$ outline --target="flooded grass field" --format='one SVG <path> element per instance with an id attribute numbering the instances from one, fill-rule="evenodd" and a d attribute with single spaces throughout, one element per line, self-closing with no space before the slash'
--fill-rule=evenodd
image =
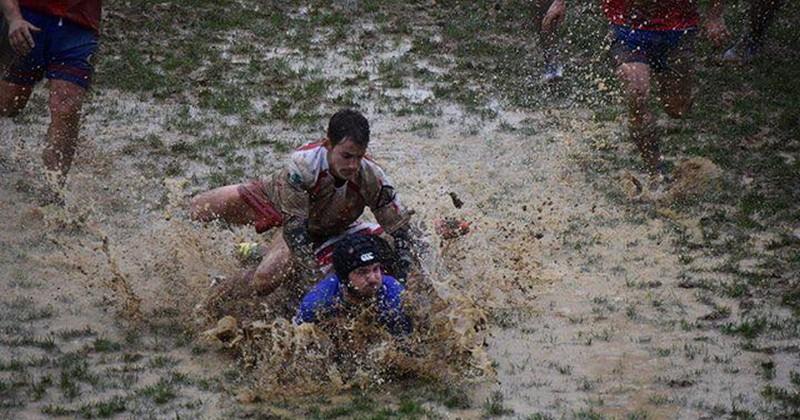
<path id="1" fill-rule="evenodd" d="M 800 158 L 800 96 L 797 39 L 798 4 L 787 4 L 773 27 L 763 57 L 748 67 L 723 67 L 715 58 L 719 52 L 702 43 L 698 46 L 697 101 L 689 118 L 678 122 L 659 114 L 665 153 L 677 176 L 675 192 L 656 202 L 631 195 L 631 180 L 643 176 L 635 148 L 626 138 L 626 117 L 607 57 L 604 20 L 595 1 L 572 2 L 562 36 L 567 79 L 555 87 L 538 80 L 543 65 L 532 23 L 532 4 L 524 1 L 425 1 L 400 3 L 371 1 L 267 2 L 247 1 L 107 2 L 95 84 L 84 112 L 79 149 L 68 183 L 65 208 L 38 205 L 34 190 L 41 177 L 40 157 L 48 122 L 46 89 L 39 88 L 20 117 L 0 120 L 0 415 L 7 418 L 575 418 L 792 418 L 800 415 Z M 236 243 L 269 241 L 251 228 L 191 222 L 188 216 L 188 198 L 207 189 L 265 176 L 282 166 L 291 149 L 322 137 L 329 115 L 344 106 L 362 110 L 371 123 L 370 155 L 387 170 L 428 244 L 422 269 L 434 290 L 410 293 L 409 306 L 420 328 L 401 344 L 360 324 L 295 328 L 288 319 L 289 293 L 241 303 L 252 315 L 220 334 L 207 333 L 217 322 L 196 312 L 214 279 L 236 275 L 243 268 L 235 252 Z M 440 238 L 433 226 L 446 216 L 469 222 L 469 234 L 452 239 Z M 733 3 L 726 16 L 733 31 L 742 31 L 744 9 Z"/>

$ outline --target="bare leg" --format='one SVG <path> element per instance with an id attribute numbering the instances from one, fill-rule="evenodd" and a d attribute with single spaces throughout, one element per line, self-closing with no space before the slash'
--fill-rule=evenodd
<path id="1" fill-rule="evenodd" d="M 47 142 L 43 154 L 44 165 L 49 179 L 55 182 L 50 184 L 59 189 L 63 187 L 72 163 L 76 148 L 78 137 L 80 118 L 80 112 L 85 94 L 85 89 L 73 83 L 60 80 L 50 80 L 50 89 L 49 107 L 51 114 L 51 121 L 47 135 Z"/>
<path id="2" fill-rule="evenodd" d="M 648 172 L 652 177 L 659 174 L 662 159 L 659 146 L 659 140 L 655 128 L 654 117 L 648 106 L 651 89 L 650 67 L 645 63 L 631 62 L 621 64 L 617 69 L 617 75 L 623 84 L 624 92 L 628 104 L 629 118 L 629 127 L 630 135 L 639 150 Z"/>
<path id="3" fill-rule="evenodd" d="M 542 21 L 548 10 L 552 4 L 554 0 L 536 0 L 534 5 L 536 12 L 534 19 L 536 29 L 539 39 L 545 65 L 543 79 L 546 82 L 556 82 L 562 78 L 563 68 L 559 62 L 558 52 L 556 48 L 557 40 L 556 31 L 557 27 L 549 28 L 545 28 Z"/>
<path id="4" fill-rule="evenodd" d="M 694 74 L 693 67 L 688 63 L 679 62 L 675 64 L 667 71 L 656 74 L 655 80 L 658 87 L 659 96 L 659 100 L 664 107 L 667 114 L 674 118 L 683 118 L 691 109 L 693 102 L 693 96 L 692 91 L 694 80 Z"/>
<path id="5" fill-rule="evenodd" d="M 268 247 L 267 252 L 257 269 L 244 272 L 238 275 L 230 277 L 214 288 L 205 305 L 211 316 L 220 317 L 229 314 L 234 308 L 243 304 L 242 300 L 251 300 L 256 296 L 263 296 L 271 294 L 278 287 L 284 283 L 291 270 L 290 257 L 290 252 L 282 236 L 282 232 L 276 232 Z"/>
<path id="6" fill-rule="evenodd" d="M 238 191 L 239 184 L 217 188 L 200 194 L 194 197 L 191 201 L 191 217 L 193 220 L 208 221 L 220 219 L 232 224 L 243 225 L 255 223 L 258 217 L 257 213 L 244 201 Z"/>
<path id="7" fill-rule="evenodd" d="M 20 85 L 1 80 L 0 81 L 0 117 L 13 117 L 19 114 L 25 107 L 32 92 L 32 87 Z"/>
<path id="8" fill-rule="evenodd" d="M 732 46 L 726 50 L 722 57 L 722 61 L 733 64 L 748 64 L 757 58 L 763 45 L 766 33 L 774 20 L 775 15 L 777 11 L 785 2 L 785 0 L 750 0 L 748 33 Z"/>
<path id="9" fill-rule="evenodd" d="M 555 30 L 546 31 L 542 26 L 542 21 L 548 9 L 552 3 L 552 0 L 536 0 L 534 6 L 536 11 L 536 15 L 534 19 L 536 30 L 538 34 L 544 58 L 546 64 L 550 64 L 554 61 L 556 53 L 555 48 L 556 39 L 555 34 Z"/>
<path id="10" fill-rule="evenodd" d="M 268 295 L 284 283 L 290 274 L 292 274 L 291 253 L 285 241 L 284 241 L 282 232 L 277 232 L 268 246 L 268 251 L 255 271 L 253 281 L 253 286 L 257 294 L 262 295 Z"/>

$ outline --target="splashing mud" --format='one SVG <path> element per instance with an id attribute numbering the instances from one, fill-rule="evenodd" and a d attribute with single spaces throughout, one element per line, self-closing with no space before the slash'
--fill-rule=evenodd
<path id="1" fill-rule="evenodd" d="M 270 322 L 256 321 L 243 328 L 233 343 L 245 365 L 254 369 L 258 391 L 271 396 L 331 395 L 350 388 L 369 389 L 406 378 L 457 383 L 484 379 L 494 371 L 482 346 L 485 319 L 475 306 L 444 305 L 421 318 L 418 312 L 413 315 L 416 330 L 410 337 L 396 340 L 374 323 L 371 307 L 345 318 L 333 319 L 318 325 L 304 324 L 297 327 L 283 317 Z M 427 323 L 420 322 L 427 317 Z"/>
<path id="2" fill-rule="evenodd" d="M 721 169 L 708 159 L 700 157 L 694 157 L 680 162 L 677 166 L 674 172 L 675 181 L 669 190 L 667 200 L 674 201 L 695 197 L 699 197 L 712 190 L 719 187 L 719 180 L 722 174 Z"/>
<path id="3" fill-rule="evenodd" d="M 254 379 L 254 390 L 265 395 L 296 396 L 324 393 L 331 394 L 352 388 L 365 389 L 407 378 L 419 378 L 456 383 L 482 381 L 493 374 L 492 364 L 485 350 L 486 314 L 472 297 L 448 285 L 447 267 L 457 267 L 457 245 L 450 243 L 428 256 L 423 270 L 437 287 L 409 287 L 407 300 L 416 331 L 409 338 L 396 341 L 371 321 L 368 308 L 363 313 L 315 326 L 295 326 L 290 321 L 302 291 L 285 287 L 266 299 L 243 298 L 233 304 L 239 308 L 236 316 L 219 321 L 215 318 L 198 318 L 194 307 L 212 290 L 208 285 L 217 277 L 236 277 L 244 268 L 236 256 L 235 244 L 245 241 L 264 241 L 249 229 L 215 225 L 202 226 L 186 221 L 186 179 L 166 178 L 159 186 L 145 186 L 138 205 L 158 208 L 137 216 L 135 221 L 101 216 L 116 213 L 108 207 L 119 207 L 121 203 L 99 202 L 75 212 L 46 209 L 43 216 L 50 225 L 74 232 L 67 237 L 55 239 L 60 247 L 58 261 L 75 269 L 69 273 L 86 289 L 102 293 L 103 301 L 114 306 L 132 328 L 159 326 L 167 318 L 179 324 L 181 330 L 197 333 L 215 327 L 210 333 L 197 335 L 201 341 L 222 339 Z M 105 188 L 110 189 L 132 181 L 111 177 Z M 297 284 L 309 286 L 314 278 Z M 408 194 L 408 201 L 417 201 L 413 194 Z M 81 156 L 93 155 L 90 149 Z"/>
<path id="4" fill-rule="evenodd" d="M 672 173 L 673 181 L 667 186 L 667 190 L 663 193 L 654 195 L 649 191 L 647 176 L 638 176 L 627 170 L 621 172 L 617 177 L 617 185 L 626 197 L 633 200 L 641 200 L 654 201 L 661 205 L 667 205 L 685 200 L 696 199 L 718 188 L 722 173 L 719 167 L 709 160 L 701 157 L 691 157 L 691 158 L 680 161 Z"/>
<path id="5" fill-rule="evenodd" d="M 290 290 L 279 290 L 265 299 L 244 295 L 236 297 L 236 301 L 215 307 L 211 314 L 219 315 L 226 309 L 240 318 L 227 315 L 216 321 L 216 316 L 206 319 L 206 325 L 214 324 L 201 335 L 216 345 L 233 349 L 243 367 L 247 368 L 255 377 L 255 391 L 266 396 L 292 397 L 323 394 L 332 395 L 353 388 L 365 390 L 406 378 L 412 378 L 451 383 L 463 383 L 479 381 L 492 376 L 493 368 L 485 350 L 486 316 L 476 303 L 461 294 L 444 299 L 419 275 L 411 279 L 405 296 L 406 310 L 414 326 L 414 332 L 408 337 L 394 338 L 374 321 L 374 308 L 368 305 L 336 318 L 317 324 L 294 325 L 290 320 L 301 296 Z"/>
<path id="6" fill-rule="evenodd" d="M 445 102 L 429 115 L 426 107 L 396 118 L 372 99 L 362 107 L 373 125 L 376 140 L 369 150 L 394 179 L 403 200 L 417 211 L 415 218 L 431 237 L 422 272 L 433 289 L 409 290 L 409 309 L 417 329 L 408 339 L 396 340 L 375 325 L 367 310 L 317 325 L 294 326 L 289 320 L 299 297 L 296 290 L 282 290 L 265 300 L 248 298 L 235 302 L 246 316 L 196 319 L 195 305 L 202 301 L 215 277 L 235 277 L 244 269 L 234 255 L 235 243 L 265 241 L 250 229 L 190 223 L 185 212 L 187 196 L 209 186 L 264 174 L 225 172 L 225 164 L 262 172 L 274 169 L 290 147 L 317 136 L 274 122 L 257 121 L 232 137 L 205 136 L 239 128 L 237 118 L 190 106 L 183 118 L 178 106 L 130 97 L 115 91 L 97 91 L 81 132 L 92 140 L 83 142 L 68 184 L 68 211 L 28 208 L 33 195 L 18 186 L 37 171 L 13 165 L 38 166 L 39 149 L 28 140 L 44 138 L 47 115 L 27 115 L 31 124 L 0 123 L 0 168 L 11 174 L 1 180 L 0 217 L 13 222 L 0 232 L 2 275 L 58 279 L 42 285 L 45 303 L 69 307 L 64 315 L 35 330 L 41 334 L 77 327 L 97 318 L 92 327 L 113 334 L 116 319 L 103 316 L 109 305 L 115 305 L 134 328 L 176 323 L 175 333 L 209 331 L 196 337 L 229 348 L 260 394 L 289 397 L 374 387 L 411 377 L 454 383 L 475 381 L 499 387 L 516 413 L 567 413 L 591 400 L 609 401 L 605 413 L 622 416 L 645 406 L 666 417 L 697 417 L 712 411 L 699 404 L 717 400 L 736 405 L 738 396 L 757 391 L 757 356 L 741 351 L 714 329 L 682 329 L 709 314 L 680 280 L 680 266 L 661 221 L 613 203 L 602 190 L 614 181 L 587 178 L 581 169 L 591 166 L 597 150 L 619 149 L 621 155 L 636 153 L 612 142 L 615 130 L 593 121 L 591 110 L 547 108 L 537 112 L 512 112 L 493 100 L 489 119 Z M 709 161 L 693 160 L 678 167 L 675 187 L 681 197 L 697 194 L 720 173 Z M 436 220 L 469 220 L 469 233 L 451 239 L 433 236 Z M 419 88 L 384 97 L 434 103 L 438 91 L 422 83 Z M 321 70 L 333 80 L 345 79 L 340 66 L 336 63 Z M 697 226 L 697 221 L 678 214 L 667 217 L 686 226 Z M 270 141 L 235 143 L 254 132 Z M 282 147 L 266 150 L 272 138 L 289 139 Z M 204 362 L 224 358 L 214 355 L 188 366 L 198 372 Z M 304 58 L 296 51 L 291 65 L 305 66 Z M 735 309 L 736 302 L 719 298 L 718 305 Z M 3 282 L 2 292 L 26 293 Z M 373 71 L 365 76 L 370 82 L 379 76 Z M 44 104 L 42 92 L 33 98 Z"/>

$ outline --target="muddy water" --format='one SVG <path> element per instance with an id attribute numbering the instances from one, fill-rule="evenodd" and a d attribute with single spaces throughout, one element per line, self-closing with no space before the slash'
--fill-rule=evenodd
<path id="1" fill-rule="evenodd" d="M 615 179 L 587 179 L 580 167 L 591 163 L 593 151 L 588 136 L 618 139 L 617 127 L 589 123 L 588 111 L 560 110 L 532 113 L 501 111 L 498 118 L 487 121 L 445 105 L 431 132 L 411 130 L 422 117 L 394 118 L 368 109 L 375 140 L 370 152 L 386 168 L 431 244 L 423 266 L 443 304 L 421 317 L 427 322 L 411 343 L 394 343 L 378 330 L 356 324 L 295 328 L 285 318 L 265 316 L 245 324 L 236 347 L 242 366 L 249 368 L 260 391 L 282 390 L 291 395 L 334 389 L 369 388 L 407 376 L 431 374 L 439 380 L 483 381 L 472 397 L 479 404 L 491 391 L 500 390 L 515 413 L 569 413 L 586 407 L 615 416 L 645 410 L 657 417 L 695 417 L 717 407 L 756 405 L 757 357 L 739 349 L 715 331 L 680 327 L 707 313 L 692 292 L 678 287 L 677 256 L 673 254 L 665 219 L 645 217 L 652 208 L 612 204 L 601 190 Z M 140 164 L 151 157 L 124 152 L 132 133 L 154 133 L 169 143 L 181 135 L 164 130 L 164 117 L 173 109 L 100 93 L 82 131 L 84 138 L 69 185 L 68 212 L 37 207 L 23 184 L 36 173 L 46 116 L 37 115 L 25 126 L 1 122 L 3 151 L 2 214 L 3 271 L 8 278 L 24 271 L 42 280 L 45 292 L 36 298 L 64 309 L 49 330 L 90 325 L 98 331 L 115 334 L 120 320 L 127 324 L 162 310 L 176 311 L 190 330 L 209 327 L 195 324 L 193 307 L 205 294 L 212 277 L 234 275 L 240 268 L 232 252 L 235 242 L 263 239 L 248 229 L 193 225 L 185 216 L 186 198 L 203 187 L 186 180 L 211 169 L 198 163 L 179 178 L 165 178 L 159 173 L 168 162 L 155 160 L 150 171 Z M 471 233 L 458 239 L 445 241 L 433 234 L 433 222 L 447 215 L 470 221 Z M 222 355 L 214 362 L 185 355 L 189 371 L 206 371 L 210 365 L 221 371 L 227 363 Z M 454 193 L 465 204 L 456 209 L 449 193 Z M 28 294 L 4 284 L 4 293 Z M 214 413 L 217 395 L 203 408 Z M 344 331 L 367 331 L 364 335 L 340 334 Z M 124 124 L 114 121 L 125 110 Z M 623 144 L 619 153 L 633 153 Z"/>
<path id="2" fill-rule="evenodd" d="M 37 205 L 35 189 L 39 180 L 39 158 L 47 120 L 37 109 L 31 111 L 25 124 L 15 124 L 7 120 L 0 121 L 0 198 L 0 245 L 0 292 L 4 304 L 19 299 L 29 299 L 30 306 L 51 308 L 53 316 L 43 320 L 3 326 L 3 341 L 23 337 L 54 340 L 58 350 L 48 351 L 25 345 L 0 345 L 0 356 L 5 360 L 45 357 L 56 363 L 63 354 L 73 352 L 84 354 L 92 373 L 103 379 L 110 378 L 115 358 L 86 352 L 97 336 L 122 344 L 127 336 L 138 337 L 133 352 L 140 352 L 146 357 L 165 356 L 156 336 L 148 332 L 160 322 L 160 314 L 169 312 L 171 321 L 191 327 L 191 309 L 196 295 L 207 286 L 210 276 L 219 271 L 232 270 L 228 245 L 235 240 L 235 233 L 197 229 L 180 216 L 184 202 L 179 180 L 148 178 L 135 167 L 139 160 L 120 151 L 133 135 L 151 130 L 160 118 L 143 107 L 134 106 L 138 111 L 120 127 L 107 124 L 122 110 L 117 100 L 100 98 L 108 105 L 107 112 L 88 118 L 85 123 L 78 154 L 68 185 L 66 209 Z M 169 351 L 167 356 L 176 360 L 177 371 L 194 376 L 219 375 L 229 362 L 214 356 L 190 354 L 188 347 Z M 73 401 L 61 401 L 53 394 L 11 411 L 15 418 L 40 418 L 44 408 L 51 404 L 64 404 L 72 410 L 84 404 L 111 398 L 115 393 L 102 390 L 93 395 L 84 389 L 80 398 Z M 219 416 L 218 395 L 195 388 L 181 390 L 182 398 L 206 400 L 203 411 L 212 416 Z M 136 374 L 135 388 L 151 385 L 159 380 L 156 374 Z M 45 366 L 26 370 L 34 379 L 56 374 Z M 46 92 L 37 90 L 32 101 L 34 108 Z M 91 332 L 74 338 L 58 338 L 84 330 Z M 139 412 L 129 406 L 135 416 L 146 416 L 148 411 Z"/>
<path id="3" fill-rule="evenodd" d="M 606 179 L 587 179 L 580 167 L 591 164 L 595 151 L 589 139 L 599 137 L 614 143 L 619 153 L 634 153 L 630 146 L 620 142 L 619 124 L 591 124 L 590 114 L 580 110 L 553 110 L 536 113 L 501 112 L 496 121 L 483 121 L 455 112 L 445 112 L 432 133 L 399 134 L 395 128 L 410 125 L 407 121 L 380 121 L 375 127 L 387 140 L 376 145 L 376 155 L 392 167 L 410 202 L 424 222 L 450 215 L 471 221 L 473 232 L 455 241 L 432 240 L 438 244 L 428 266 L 442 294 L 452 290 L 474 299 L 493 321 L 487 350 L 497 365 L 497 379 L 508 406 L 518 414 L 543 413 L 562 414 L 584 409 L 617 417 L 646 412 L 657 418 L 694 417 L 713 409 L 757 406 L 757 356 L 737 350 L 733 340 L 712 329 L 690 327 L 710 311 L 693 292 L 679 287 L 679 257 L 672 252 L 671 223 L 691 231 L 694 222 L 670 211 L 668 200 L 704 192 L 720 174 L 713 164 L 698 158 L 678 163 L 675 195 L 665 197 L 666 202 L 637 204 L 627 207 L 611 202 L 603 190 L 626 191 L 613 174 Z M 453 192 L 466 204 L 459 210 L 453 207 L 448 193 Z M 492 387 L 487 386 L 473 397 L 480 401 Z M 722 300 L 719 304 L 735 307 L 735 302 Z M 653 210 L 666 217 L 651 218 Z"/>
<path id="4" fill-rule="evenodd" d="M 190 192 L 187 177 L 167 178 L 155 175 L 165 162 L 154 162 L 155 170 L 141 167 L 142 155 L 130 154 L 130 142 L 148 132 L 172 142 L 171 134 L 159 130 L 164 110 L 100 95 L 96 100 L 114 105 L 87 118 L 83 133 L 93 141 L 84 140 L 68 184 L 67 209 L 36 206 L 36 195 L 27 187 L 36 187 L 40 146 L 46 119 L 40 115 L 31 125 L 23 126 L 4 121 L 4 153 L 8 152 L 8 174 L 3 185 L 5 217 L 18 229 L 4 229 L 3 242 L 27 257 L 40 252 L 45 254 L 38 260 L 7 264 L 6 268 L 25 272 L 34 268 L 56 270 L 59 281 L 68 285 L 73 294 L 68 305 L 79 319 L 69 321 L 63 328 L 81 325 L 91 319 L 109 325 L 94 330 L 114 335 L 115 325 L 144 330 L 155 315 L 167 311 L 184 324 L 186 330 L 200 331 L 209 326 L 209 320 L 198 320 L 194 309 L 208 291 L 210 281 L 216 277 L 236 275 L 241 269 L 232 252 L 235 244 L 244 240 L 263 240 L 248 228 L 231 228 L 214 225 L 201 226 L 187 221 L 185 206 Z M 448 291 L 444 269 L 426 262 L 426 270 L 432 270 L 443 300 L 435 303 L 426 295 L 427 307 L 409 306 L 418 328 L 413 338 L 397 344 L 374 326 L 295 327 L 287 321 L 285 311 L 277 316 L 266 307 L 262 316 L 242 322 L 241 339 L 233 347 L 240 358 L 239 366 L 251 369 L 258 391 L 274 393 L 278 388 L 288 395 L 304 395 L 324 390 L 329 393 L 354 387 L 368 388 L 405 377 L 428 377 L 435 380 L 478 381 L 493 372 L 484 347 L 486 318 L 474 299 L 456 288 Z M 127 129 L 105 126 L 106 121 L 124 108 L 128 108 Z M 64 290 L 59 286 L 46 294 L 57 300 Z M 340 331 L 367 331 L 365 336 L 340 335 Z M 99 316 L 92 307 L 98 305 L 109 315 Z M 440 256 L 430 256 L 426 261 L 442 260 Z M 353 365 L 355 358 L 364 362 Z M 40 250 L 43 240 L 48 246 Z M 331 365 L 330 360 L 343 359 Z"/>

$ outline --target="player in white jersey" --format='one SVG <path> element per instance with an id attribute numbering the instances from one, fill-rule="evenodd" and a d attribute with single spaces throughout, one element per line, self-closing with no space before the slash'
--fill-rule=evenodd
<path id="1" fill-rule="evenodd" d="M 280 286 L 295 269 L 302 268 L 322 273 L 329 267 L 331 250 L 337 239 L 349 233 L 376 234 L 385 233 L 392 237 L 396 254 L 392 261 L 391 272 L 397 278 L 404 282 L 415 259 L 412 253 L 413 238 L 409 222 L 410 212 L 402 205 L 395 192 L 395 188 L 380 167 L 366 156 L 369 139 L 369 124 L 363 115 L 353 110 L 341 110 L 330 118 L 326 139 L 303 146 L 292 153 L 284 169 L 273 174 L 271 179 L 221 187 L 201 194 L 193 198 L 191 205 L 192 219 L 204 221 L 222 219 L 233 224 L 253 224 L 258 232 L 264 232 L 274 227 L 282 227 L 281 233 L 274 235 L 258 268 L 236 284 L 220 288 L 223 294 L 232 287 L 250 289 L 254 294 L 267 295 Z M 380 226 L 358 221 L 366 206 L 370 208 Z"/>

